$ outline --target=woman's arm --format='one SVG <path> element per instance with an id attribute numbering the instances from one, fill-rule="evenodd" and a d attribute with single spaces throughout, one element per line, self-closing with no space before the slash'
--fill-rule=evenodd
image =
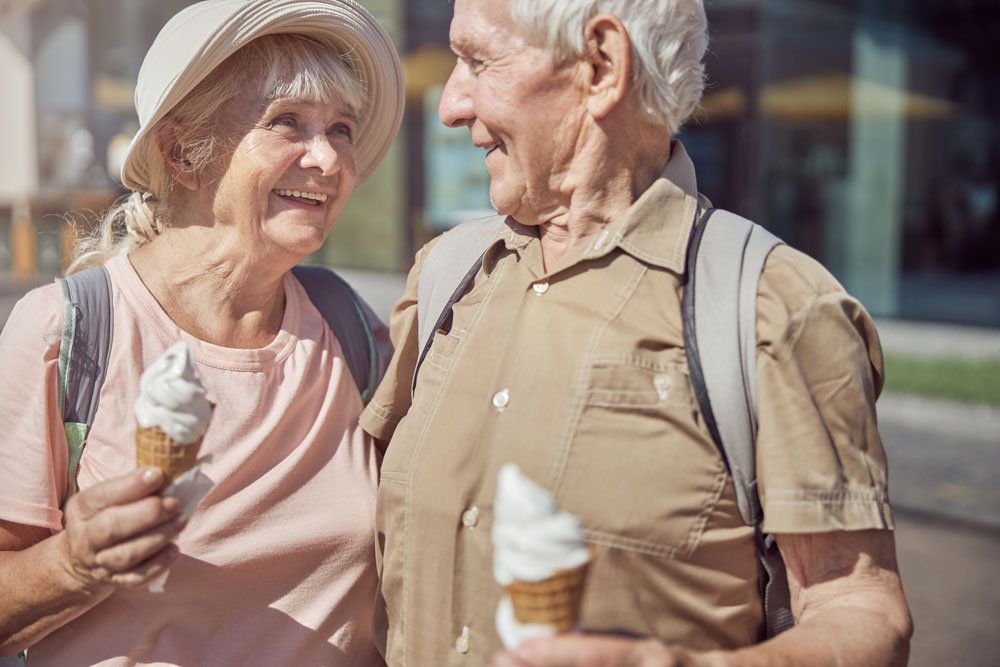
<path id="1" fill-rule="evenodd" d="M 120 587 L 138 587 L 165 571 L 179 553 L 171 541 L 186 523 L 176 498 L 155 496 L 164 481 L 162 473 L 155 468 L 136 471 L 94 486 L 70 498 L 65 509 L 65 529 L 53 535 L 46 529 L 0 520 L 0 600 L 0 656 L 23 650 L 100 603 Z"/>

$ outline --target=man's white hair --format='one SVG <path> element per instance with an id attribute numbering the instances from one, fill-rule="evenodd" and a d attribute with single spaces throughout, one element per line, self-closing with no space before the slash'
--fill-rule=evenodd
<path id="1" fill-rule="evenodd" d="M 617 16 L 625 26 L 631 41 L 633 61 L 632 85 L 639 102 L 655 123 L 665 128 L 674 135 L 700 102 L 704 86 L 704 68 L 702 60 L 708 45 L 707 22 L 702 0 L 511 0 L 512 18 L 529 44 L 547 48 L 559 62 L 584 55 L 584 29 L 587 22 L 598 13 L 607 13 Z"/>

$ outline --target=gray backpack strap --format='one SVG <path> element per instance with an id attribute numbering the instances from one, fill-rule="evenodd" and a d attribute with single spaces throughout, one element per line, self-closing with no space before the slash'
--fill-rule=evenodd
<path id="1" fill-rule="evenodd" d="M 358 388 L 364 405 L 370 400 L 387 367 L 390 351 L 387 327 L 347 282 L 333 271 L 320 266 L 296 266 L 291 271 L 303 287 L 312 302 L 328 324 L 341 345 L 347 365 Z"/>
<path id="2" fill-rule="evenodd" d="M 768 637 L 793 625 L 785 569 L 773 537 L 762 533 L 763 516 L 757 489 L 755 447 L 757 427 L 756 356 L 756 303 L 760 274 L 771 250 L 783 242 L 762 227 L 734 214 L 720 210 L 708 210 L 692 233 L 687 258 L 687 283 L 682 300 L 684 338 L 692 384 L 704 419 L 734 481 L 739 511 L 744 521 L 755 530 Z"/>
<path id="3" fill-rule="evenodd" d="M 113 336 L 112 294 L 110 278 L 105 266 L 93 268 L 55 280 L 62 285 L 64 316 L 58 363 L 58 396 L 67 438 L 69 459 L 67 472 L 68 488 L 67 498 L 77 491 L 76 478 L 77 467 L 98 407 L 101 389 L 106 374 Z"/>
<path id="4" fill-rule="evenodd" d="M 416 386 L 417 375 L 432 342 L 434 332 L 444 327 L 451 313 L 451 308 L 461 297 L 481 266 L 484 253 L 496 238 L 505 216 L 495 215 L 463 223 L 443 234 L 428 253 L 420 273 L 417 292 L 418 310 L 418 338 L 421 350 L 412 378 L 411 395 Z"/>

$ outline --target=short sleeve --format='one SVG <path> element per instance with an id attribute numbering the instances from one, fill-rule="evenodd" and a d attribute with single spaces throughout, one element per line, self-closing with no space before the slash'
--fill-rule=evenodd
<path id="1" fill-rule="evenodd" d="M 883 382 L 882 352 L 874 324 L 862 305 L 848 294 L 822 266 L 804 254 L 781 245 L 771 253 L 762 275 L 758 296 L 758 427 L 757 452 L 758 488 L 764 513 L 764 531 L 775 533 L 796 533 L 893 528 L 893 521 L 887 495 L 887 462 L 877 427 L 875 402 Z"/>
<path id="2" fill-rule="evenodd" d="M 385 441 L 390 440 L 399 422 L 408 411 L 411 403 L 411 389 L 413 374 L 420 353 L 418 330 L 417 293 L 420 273 L 428 252 L 436 241 L 432 240 L 416 253 L 414 265 L 408 275 L 403 295 L 395 305 L 390 315 L 390 338 L 394 352 L 383 379 L 361 416 L 360 423 L 363 429 L 375 438 Z"/>
<path id="3" fill-rule="evenodd" d="M 0 402 L 4 406 L 0 413 L 0 519 L 20 524 L 44 527 L 56 532 L 62 528 L 61 502 L 65 495 L 68 457 L 66 438 L 58 405 L 58 357 L 62 320 L 62 299 L 60 286 L 54 284 L 32 290 L 16 304 L 0 336 L 0 367 L 6 379 L 0 385 Z"/>

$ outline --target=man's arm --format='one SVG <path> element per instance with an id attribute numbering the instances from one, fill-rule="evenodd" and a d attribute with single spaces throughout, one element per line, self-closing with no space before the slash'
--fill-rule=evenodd
<path id="1" fill-rule="evenodd" d="M 494 667 L 655 667 L 801 666 L 822 667 L 905 666 L 908 660 L 912 623 L 899 578 L 892 531 L 884 530 L 777 535 L 777 541 L 787 567 L 795 627 L 761 644 L 733 651 L 692 652 L 652 640 L 637 640 L 591 635 L 571 635 L 525 642 L 513 653 L 500 654 L 493 660 Z"/>

